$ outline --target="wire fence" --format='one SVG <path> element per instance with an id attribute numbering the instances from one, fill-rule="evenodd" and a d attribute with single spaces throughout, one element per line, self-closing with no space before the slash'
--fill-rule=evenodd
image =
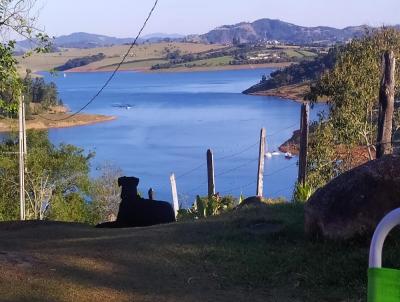
<path id="1" fill-rule="evenodd" d="M 248 174 L 250 167 L 254 165 L 254 179 L 246 183 L 238 185 L 233 185 L 229 188 L 222 188 L 222 190 L 214 190 L 223 195 L 232 195 L 241 193 L 244 190 L 257 185 L 256 174 L 256 167 L 260 157 L 257 157 L 250 155 L 251 151 L 259 153 L 260 149 L 260 139 L 250 144 L 237 149 L 230 154 L 218 157 L 218 156 L 214 159 L 217 166 L 225 166 L 225 168 L 219 171 L 217 169 L 214 176 L 218 184 L 221 179 L 228 177 L 237 177 L 237 175 L 243 175 Z M 178 194 L 179 198 L 188 201 L 189 199 L 201 194 L 198 192 L 207 192 L 208 184 L 209 180 L 207 176 L 207 163 L 204 157 L 204 162 L 180 173 L 174 179 L 179 180 L 183 183 L 187 182 L 187 177 L 199 172 L 203 172 L 203 181 L 198 182 L 196 186 L 188 189 L 183 189 L 179 186 Z M 293 168 L 299 163 L 296 161 L 272 171 L 267 171 L 261 175 L 267 179 L 282 173 L 286 170 Z M 298 127 L 298 123 L 296 123 L 275 131 L 265 136 L 267 140 L 288 130 L 293 129 Z M 294 183 L 289 187 L 267 195 L 274 196 L 288 190 L 294 186 Z M 230 167 L 231 163 L 238 163 Z M 280 156 L 282 159 L 282 152 Z M 227 186 L 225 181 L 225 187 Z"/>

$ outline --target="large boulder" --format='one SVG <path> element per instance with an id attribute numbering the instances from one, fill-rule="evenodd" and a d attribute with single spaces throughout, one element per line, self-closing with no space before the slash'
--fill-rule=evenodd
<path id="1" fill-rule="evenodd" d="M 305 208 L 305 230 L 308 235 L 314 236 L 321 236 L 325 238 L 343 240 L 359 236 L 363 236 L 372 234 L 378 223 L 387 213 L 396 208 L 400 207 L 400 156 L 388 155 L 380 159 L 374 160 L 367 163 L 343 174 L 333 180 L 324 187 L 316 191 L 314 195 L 310 198 Z"/>

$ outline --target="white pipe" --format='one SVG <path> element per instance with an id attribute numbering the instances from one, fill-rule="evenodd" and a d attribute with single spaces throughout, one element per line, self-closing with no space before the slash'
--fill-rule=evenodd
<path id="1" fill-rule="evenodd" d="M 369 262 L 369 268 L 382 268 L 382 251 L 385 240 L 390 231 L 395 227 L 400 224 L 400 208 L 392 211 L 384 217 L 378 225 L 374 233 L 371 243 L 370 247 Z"/>

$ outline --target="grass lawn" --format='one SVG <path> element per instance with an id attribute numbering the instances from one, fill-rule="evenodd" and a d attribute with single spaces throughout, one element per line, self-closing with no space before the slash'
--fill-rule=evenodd
<path id="1" fill-rule="evenodd" d="M 47 222 L 5 223 L 0 224 L 0 293 L 1 301 L 177 301 L 282 301 L 286 302 L 303 301 L 366 301 L 366 280 L 369 239 L 345 243 L 333 242 L 318 242 L 307 239 L 303 232 L 303 205 L 279 204 L 245 209 L 217 217 L 195 222 L 186 222 L 146 228 L 111 230 L 94 228 L 84 225 Z M 400 245 L 392 235 L 385 247 L 385 264 L 390 267 L 400 265 Z"/>
<path id="2" fill-rule="evenodd" d="M 212 58 L 209 59 L 197 60 L 183 64 L 179 64 L 173 65 L 172 69 L 173 68 L 178 67 L 185 67 L 185 65 L 191 65 L 195 64 L 197 68 L 198 67 L 213 67 L 224 66 L 229 65 L 229 62 L 233 60 L 233 56 L 224 56 L 220 57 Z"/>
<path id="3" fill-rule="evenodd" d="M 285 52 L 289 57 L 294 58 L 299 58 L 312 57 L 316 57 L 316 54 L 308 51 L 295 49 L 286 49 L 282 52 Z"/>

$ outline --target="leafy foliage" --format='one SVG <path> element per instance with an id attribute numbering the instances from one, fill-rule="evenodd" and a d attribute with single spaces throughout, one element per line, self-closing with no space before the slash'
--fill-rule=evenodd
<path id="1" fill-rule="evenodd" d="M 49 50 L 50 46 L 50 38 L 42 31 L 38 30 L 35 24 L 36 19 L 32 17 L 32 13 L 36 0 L 0 0 L 0 34 L 6 36 L 11 33 L 19 35 L 31 40 L 36 44 L 33 50 L 26 55 L 32 52 L 41 52 Z M 9 117 L 15 117 L 18 109 L 18 98 L 24 89 L 23 84 L 18 74 L 16 66 L 17 62 L 13 55 L 15 47 L 15 41 L 11 40 L 7 43 L 0 43 L 0 114 Z"/>
<path id="2" fill-rule="evenodd" d="M 98 169 L 102 173 L 99 177 L 91 182 L 90 191 L 91 201 L 89 206 L 92 223 L 95 224 L 112 221 L 116 219 L 118 213 L 120 201 L 120 189 L 118 185 L 118 178 L 122 176 L 122 171 L 114 165 L 106 163 Z"/>
<path id="3" fill-rule="evenodd" d="M 71 145 L 61 145 L 57 147 L 49 142 L 46 132 L 31 131 L 27 136 L 27 147 L 29 151 L 26 161 L 26 203 L 27 219 L 43 219 L 48 218 L 65 221 L 85 221 L 87 204 L 85 200 L 89 187 L 89 161 L 93 154 L 85 155 L 83 150 Z M 18 219 L 19 205 L 19 173 L 17 156 L 18 146 L 18 140 L 12 135 L 0 145 L 0 151 L 2 155 L 0 159 L 0 220 L 11 220 Z"/>
<path id="4" fill-rule="evenodd" d="M 219 195 L 215 195 L 210 198 L 208 197 L 203 197 L 197 196 L 195 203 L 190 209 L 180 209 L 178 212 L 178 220 L 199 219 L 205 218 L 211 216 L 216 216 L 233 209 L 235 205 L 236 205 L 240 202 L 232 196 L 228 196 L 220 197 Z"/>
<path id="5" fill-rule="evenodd" d="M 325 73 L 315 84 L 311 86 L 311 91 L 307 98 L 315 102 L 319 96 L 326 96 L 329 101 L 329 111 L 320 115 L 320 121 L 317 125 L 310 142 L 310 153 L 308 166 L 309 170 L 309 183 L 314 188 L 318 188 L 337 175 L 352 168 L 360 163 L 353 151 L 358 150 L 362 153 L 368 153 L 369 160 L 373 158 L 374 145 L 376 140 L 378 101 L 381 73 L 381 58 L 383 53 L 388 50 L 393 50 L 396 57 L 400 59 L 400 32 L 393 29 L 383 28 L 383 29 L 371 32 L 362 39 L 356 39 L 346 45 L 339 48 L 335 65 L 330 71 Z M 396 80 L 400 79 L 400 69 L 396 70 Z M 399 81 L 397 81 L 397 92 L 399 85 Z"/>
<path id="6" fill-rule="evenodd" d="M 294 64 L 283 69 L 271 73 L 269 79 L 262 79 L 260 83 L 255 85 L 244 91 L 244 93 L 252 93 L 265 90 L 276 88 L 287 85 L 298 84 L 304 82 L 317 80 L 323 73 L 330 69 L 335 65 L 339 49 L 336 47 L 330 50 L 327 54 L 323 54 L 311 61 L 303 61 L 298 64 Z"/>
<path id="7" fill-rule="evenodd" d="M 297 183 L 294 190 L 293 197 L 293 201 L 297 203 L 304 203 L 308 201 L 308 200 L 311 196 L 313 192 L 313 191 L 310 185 L 306 184 L 305 185 L 298 183 Z"/>
<path id="8" fill-rule="evenodd" d="M 62 65 L 55 68 L 56 71 L 63 71 L 78 67 L 84 66 L 104 59 L 106 56 L 102 53 L 98 53 L 98 54 L 90 56 L 86 56 L 81 58 L 76 58 L 68 60 L 65 64 Z"/>
<path id="9" fill-rule="evenodd" d="M 9 42 L 8 44 L 4 44 L 0 43 L 0 113 L 7 116 L 15 116 L 18 110 L 18 104 L 16 96 L 20 95 L 22 88 L 22 82 L 18 74 L 16 67 L 17 62 L 13 56 L 14 42 Z"/>

